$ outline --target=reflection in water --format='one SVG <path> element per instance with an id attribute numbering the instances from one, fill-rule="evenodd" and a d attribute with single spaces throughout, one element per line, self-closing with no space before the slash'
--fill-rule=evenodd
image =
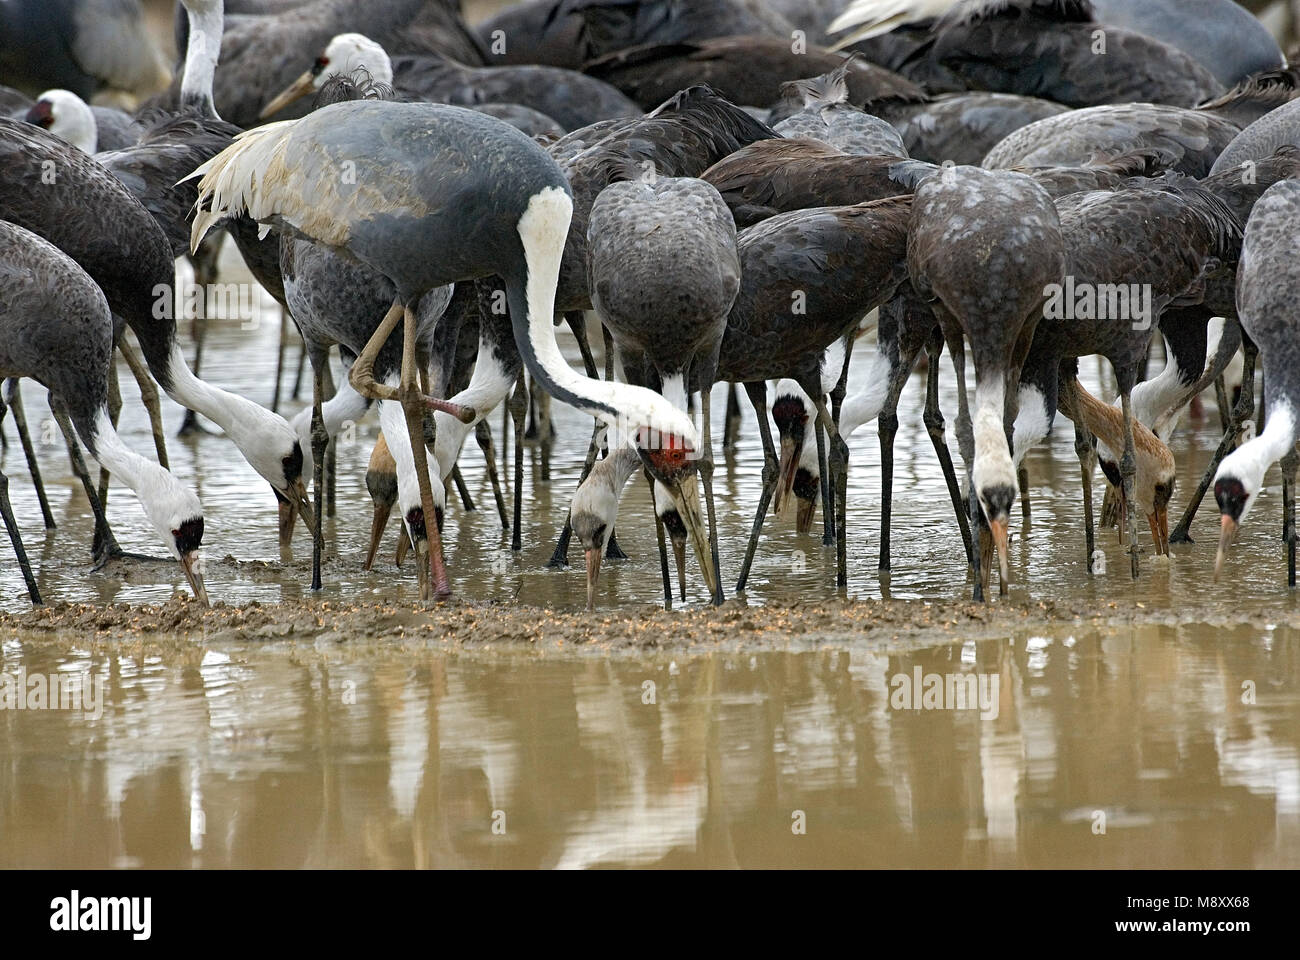
<path id="1" fill-rule="evenodd" d="M 1300 645 L 1294 632 L 1177 627 L 1061 636 L 1032 636 L 917 649 L 652 654 L 643 661 L 576 656 L 453 654 L 414 645 L 398 650 L 358 644 L 312 648 L 198 645 L 177 655 L 10 640 L 3 649 L 4 674 L 89 670 L 103 679 L 105 704 L 100 720 L 62 711 L 0 711 L 0 867 L 290 867 L 911 866 L 1279 867 L 1300 865 Z M 891 677 L 921 673 L 997 675 L 999 713 L 892 708 Z"/>

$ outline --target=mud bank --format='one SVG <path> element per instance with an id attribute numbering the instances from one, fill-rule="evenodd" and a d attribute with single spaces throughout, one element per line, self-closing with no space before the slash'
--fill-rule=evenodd
<path id="1" fill-rule="evenodd" d="M 1203 624 L 1208 627 L 1277 626 L 1277 618 L 1226 616 L 1213 605 L 1176 611 L 1123 603 L 999 602 L 990 604 L 881 600 L 778 604 L 752 608 L 735 599 L 720 607 L 670 611 L 644 606 L 590 614 L 516 604 L 476 604 L 464 602 L 401 606 L 383 602 L 347 604 L 326 600 L 204 608 L 191 601 L 177 599 L 157 606 L 55 604 L 24 613 L 0 615 L 0 637 L 47 638 L 81 643 L 138 641 L 159 646 L 230 642 L 346 643 L 356 641 L 453 645 L 465 648 L 647 650 L 716 646 L 721 648 L 798 649 L 823 645 L 943 644 L 1037 631 L 1047 633 L 1126 626 Z M 1300 627 L 1300 615 L 1286 622 Z"/>

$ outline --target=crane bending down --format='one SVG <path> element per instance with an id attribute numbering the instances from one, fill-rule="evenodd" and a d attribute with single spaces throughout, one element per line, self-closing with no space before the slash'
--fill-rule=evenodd
<path id="1" fill-rule="evenodd" d="M 1262 489 L 1264 477 L 1272 463 L 1282 460 L 1284 538 L 1287 548 L 1288 586 L 1296 586 L 1295 488 L 1298 462 L 1296 447 L 1300 388 L 1297 384 L 1296 298 L 1300 285 L 1300 269 L 1294 257 L 1297 216 L 1300 212 L 1300 182 L 1286 179 L 1272 186 L 1257 202 L 1246 225 L 1237 285 L 1237 299 L 1243 331 L 1255 342 L 1263 358 L 1266 413 L 1265 430 L 1225 458 L 1215 475 L 1214 491 L 1221 515 L 1221 536 L 1216 562 L 1216 577 L 1220 576 L 1230 547 Z"/>
<path id="2" fill-rule="evenodd" d="M 108 383 L 114 339 L 114 323 L 103 292 L 77 263 L 48 241 L 15 224 L 0 220 L 0 330 L 0 377 L 30 377 L 49 389 L 52 403 L 67 413 L 89 452 L 135 491 L 151 524 L 180 565 L 198 601 L 208 604 L 199 552 L 204 527 L 199 499 L 168 471 L 129 450 L 114 429 L 108 407 Z M 0 509 L 34 604 L 42 601 L 20 540 L 7 495 L 7 481 L 0 472 Z M 86 493 L 101 523 L 102 509 L 88 482 Z"/>
<path id="3" fill-rule="evenodd" d="M 275 123 L 244 133 L 233 145 L 194 172 L 201 178 L 191 243 L 196 245 L 218 220 L 245 212 L 259 222 L 347 253 L 390 279 L 396 291 L 395 302 L 351 370 L 351 382 L 364 395 L 402 403 L 412 451 L 423 441 L 423 414 L 429 403 L 418 386 L 415 304 L 426 291 L 445 284 L 494 275 L 502 279 L 517 344 L 530 373 L 557 399 L 623 430 L 645 429 L 668 440 L 642 452 L 650 472 L 661 474 L 681 452 L 677 437 L 694 449 L 699 439 L 689 417 L 653 391 L 585 378 L 566 364 L 556 342 L 553 325 L 557 276 L 573 209 L 565 174 L 543 149 L 518 130 L 484 114 L 446 105 L 356 101 L 329 105 L 300 120 Z M 372 374 L 376 354 L 403 319 L 405 324 L 401 382 L 397 388 L 376 383 Z M 431 574 L 438 596 L 449 596 L 450 587 L 435 526 L 429 533 Z M 407 518 L 417 523 L 435 515 L 426 457 L 415 457 L 423 516 Z M 390 435 L 390 446 L 404 441 Z"/>

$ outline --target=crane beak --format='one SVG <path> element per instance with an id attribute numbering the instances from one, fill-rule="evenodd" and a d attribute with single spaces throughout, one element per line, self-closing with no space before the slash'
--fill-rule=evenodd
<path id="1" fill-rule="evenodd" d="M 372 529 L 366 559 L 363 565 L 363 570 L 370 571 L 372 567 L 391 513 L 392 503 L 383 503 L 375 502 L 372 523 Z"/>
<path id="2" fill-rule="evenodd" d="M 405 560 L 411 544 L 410 539 L 404 527 L 402 527 L 399 532 L 394 558 L 396 566 L 400 568 Z"/>
<path id="3" fill-rule="evenodd" d="M 421 599 L 426 601 L 429 597 L 430 568 L 429 547 L 427 535 L 417 535 L 414 543 L 415 561 L 417 580 Z"/>
<path id="4" fill-rule="evenodd" d="M 210 606 L 201 569 L 200 553 L 197 549 L 181 556 L 180 560 L 184 573 L 197 601 L 204 606 Z"/>
<path id="5" fill-rule="evenodd" d="M 277 490 L 278 522 L 279 545 L 282 551 L 290 549 L 297 515 L 296 506 L 279 494 Z"/>
<path id="6" fill-rule="evenodd" d="M 776 517 L 781 515 L 787 500 L 793 488 L 797 469 L 797 458 L 793 439 L 787 436 L 781 439 L 778 474 L 778 481 L 773 501 L 773 513 Z"/>
<path id="7" fill-rule="evenodd" d="M 1221 516 L 1221 536 L 1216 557 L 1215 572 L 1215 580 L 1219 578 L 1230 547 L 1239 529 L 1239 525 L 1230 515 L 1225 514 Z"/>
<path id="8" fill-rule="evenodd" d="M 811 528 L 814 519 L 817 504 L 816 500 L 805 500 L 801 499 L 798 501 L 797 512 L 796 529 L 799 534 L 807 534 Z"/>
<path id="9" fill-rule="evenodd" d="M 314 538 L 316 534 L 316 527 L 311 502 L 307 494 L 306 486 L 300 476 L 289 488 L 287 498 L 301 517 L 310 534 Z"/>
<path id="10" fill-rule="evenodd" d="M 1009 573 L 1008 546 L 1008 521 L 1004 518 L 996 520 L 991 520 L 989 524 L 998 558 L 1001 581 L 1000 592 L 1005 593 L 1010 580 Z"/>
<path id="11" fill-rule="evenodd" d="M 602 558 L 602 549 L 597 547 L 584 550 L 585 556 L 587 579 L 587 611 L 595 611 L 595 594 Z"/>
<path id="12" fill-rule="evenodd" d="M 1168 526 L 1168 513 L 1166 507 L 1158 507 L 1153 513 L 1148 515 L 1148 519 L 1151 530 L 1156 555 L 1169 555 Z"/>
<path id="13" fill-rule="evenodd" d="M 672 537 L 670 536 L 678 578 L 680 600 L 685 603 L 687 596 L 685 573 L 686 555 L 686 540 Z"/>
<path id="14" fill-rule="evenodd" d="M 310 70 L 304 73 L 266 105 L 259 114 L 259 119 L 265 120 L 291 104 L 312 92 L 314 88 L 315 76 Z"/>
<path id="15" fill-rule="evenodd" d="M 690 538 L 711 599 L 717 596 L 718 585 L 710 553 L 708 536 L 701 516 L 699 505 L 698 482 L 694 473 L 677 482 L 669 485 L 670 492 Z"/>

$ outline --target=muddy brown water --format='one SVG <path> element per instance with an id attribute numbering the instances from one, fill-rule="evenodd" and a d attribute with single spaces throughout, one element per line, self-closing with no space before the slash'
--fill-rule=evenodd
<path id="1" fill-rule="evenodd" d="M 1278 475 L 1274 470 L 1219 584 L 1211 578 L 1217 521 L 1212 504 L 1192 530 L 1199 542 L 1130 580 L 1113 532 L 1100 534 L 1109 572 L 1091 577 L 1084 570 L 1078 473 L 1068 421 L 1029 458 L 1034 518 L 1014 531 L 1012 593 L 986 613 L 971 610 L 960 542 L 930 442 L 920 423 L 922 381 L 914 376 L 900 407 L 892 576 L 878 574 L 879 456 L 874 424 L 851 440 L 849 607 L 835 600 L 830 552 L 787 520 L 770 521 L 747 599 L 705 612 L 697 577 L 689 611 L 653 613 L 661 594 L 648 495 L 639 481 L 627 490 L 618 529 L 631 560 L 604 565 L 597 616 L 584 615 L 584 572 L 543 569 L 578 475 L 591 421 L 558 404 L 551 483 L 541 483 L 538 449 L 527 447 L 523 553 L 513 557 L 494 511 L 481 456 L 472 444 L 461 462 L 478 511 L 448 510 L 445 541 L 457 602 L 440 612 L 417 609 L 413 570 L 392 567 L 393 525 L 374 573 L 360 570 L 371 510 L 362 479 L 376 430 L 373 414 L 338 446 L 338 516 L 329 521 L 325 591 L 308 598 L 309 544 L 301 530 L 293 558 L 279 556 L 272 494 L 221 436 L 168 440 L 174 472 L 198 491 L 205 507 L 208 592 L 226 607 L 204 621 L 186 604 L 168 603 L 183 581 L 169 565 L 88 570 L 91 521 L 38 387 L 23 389 L 59 530 L 47 537 L 15 443 L 2 459 L 29 552 L 50 601 L 92 605 L 33 620 L 13 557 L 0 552 L 0 683 L 73 675 L 98 690 L 97 709 L 0 709 L 0 867 L 325 866 L 1300 866 L 1300 616 L 1283 582 Z M 268 312 L 253 330 L 228 321 L 212 325 L 202 375 L 268 404 L 279 318 Z M 716 485 L 726 581 L 734 582 L 758 488 L 762 455 L 749 409 L 735 462 L 719 462 Z M 1176 514 L 1218 437 L 1213 404 L 1178 433 Z M 985 709 L 900 700 L 911 680 L 953 675 L 984 685 Z M 115 486 L 109 508 L 124 548 L 161 555 L 131 493 Z M 146 422 L 126 371 L 122 435 L 142 454 L 152 450 Z M 1087 361 L 1084 382 L 1110 396 Z M 164 414 L 173 435 L 182 412 L 169 403 Z M 945 360 L 944 410 L 955 409 Z"/>

